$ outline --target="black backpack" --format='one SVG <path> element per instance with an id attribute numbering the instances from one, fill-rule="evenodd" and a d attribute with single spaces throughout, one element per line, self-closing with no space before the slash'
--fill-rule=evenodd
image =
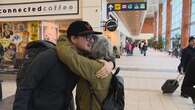
<path id="1" fill-rule="evenodd" d="M 55 48 L 55 44 L 49 41 L 43 40 L 36 40 L 38 41 L 33 41 L 27 44 L 26 48 L 25 49 L 25 57 L 22 64 L 19 69 L 19 73 L 18 71 L 16 81 L 18 87 L 18 83 L 19 85 L 20 83 L 24 78 L 25 76 L 25 72 L 29 66 L 32 62 L 35 57 L 42 52 L 48 49 Z"/>
<path id="2" fill-rule="evenodd" d="M 89 82 L 88 81 L 90 93 L 91 95 L 90 100 L 91 98 L 90 104 L 92 100 L 92 95 L 95 96 L 96 99 L 101 106 L 101 110 L 124 110 L 124 103 L 125 105 L 124 96 L 124 79 L 121 77 L 116 75 L 119 73 L 120 69 L 119 66 L 116 70 L 116 71 L 113 75 L 111 81 L 111 83 L 107 97 L 104 100 L 102 104 L 100 100 L 98 97 L 95 93 L 94 90 Z M 90 110 L 92 110 L 92 105 L 90 105 Z"/>

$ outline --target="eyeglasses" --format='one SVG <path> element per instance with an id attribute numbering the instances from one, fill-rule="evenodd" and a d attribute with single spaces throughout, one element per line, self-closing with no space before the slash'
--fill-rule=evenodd
<path id="1" fill-rule="evenodd" d="M 92 42 L 96 41 L 97 40 L 97 36 L 95 35 L 85 35 L 87 36 L 83 36 L 85 37 L 87 41 Z"/>

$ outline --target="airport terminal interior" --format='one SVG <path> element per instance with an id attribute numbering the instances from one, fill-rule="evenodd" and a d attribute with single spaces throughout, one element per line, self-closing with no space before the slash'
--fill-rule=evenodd
<path id="1" fill-rule="evenodd" d="M 20 87 L 17 83 L 18 74 L 20 74 L 24 68 L 30 71 L 34 68 L 31 64 L 27 69 L 25 61 L 30 57 L 26 54 L 34 52 L 34 50 L 26 51 L 30 43 L 38 41 L 46 41 L 54 45 L 58 44 L 59 38 L 70 34 L 69 29 L 72 23 L 76 21 L 87 21 L 89 24 L 86 31 L 101 32 L 102 34 L 98 36 L 105 38 L 107 42 L 111 45 L 110 49 L 114 58 L 115 68 L 120 67 L 120 70 L 118 76 L 122 77 L 124 81 L 124 108 L 115 110 L 195 110 L 195 73 L 193 61 L 193 56 L 195 59 L 195 0 L 0 0 L 0 110 L 43 110 L 41 109 L 19 109 L 13 106 L 15 102 L 16 91 L 20 91 Z M 74 99 L 74 106 L 78 108 L 76 97 L 77 92 L 76 86 L 72 92 Z M 167 89 L 173 89 L 172 92 L 164 90 L 164 86 L 168 83 L 173 87 Z M 95 38 L 89 38 L 86 35 L 86 41 L 96 42 L 96 36 L 92 36 Z M 187 86 L 185 87 L 185 82 L 190 83 L 191 88 L 188 90 Z M 79 26 L 75 28 L 76 32 L 82 30 Z M 41 52 L 37 52 L 35 59 L 39 56 Z M 53 110 L 63 110 L 61 109 L 50 109 Z M 24 74 L 29 74 L 25 70 Z M 102 110 L 100 109 L 90 109 L 93 110 Z M 42 65 L 43 67 L 47 67 L 47 65 Z M 72 59 L 76 58 L 75 54 Z M 79 51 L 77 54 L 83 53 Z M 167 82 L 171 80 L 173 82 Z M 70 110 L 76 110 L 75 108 Z"/>

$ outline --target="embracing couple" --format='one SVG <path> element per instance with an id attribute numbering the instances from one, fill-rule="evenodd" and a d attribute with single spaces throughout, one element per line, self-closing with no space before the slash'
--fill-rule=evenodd
<path id="1" fill-rule="evenodd" d="M 97 37 L 96 35 L 102 32 L 95 32 L 87 21 L 75 21 L 69 26 L 66 34 L 60 37 L 57 43 L 56 48 L 47 50 L 39 54 L 35 57 L 30 65 L 26 70 L 24 79 L 18 85 L 17 89 L 14 103 L 13 110 L 74 110 L 74 104 L 72 104 L 72 92 L 76 85 L 76 102 L 77 110 L 102 110 L 98 102 L 94 96 L 91 97 L 90 93 L 89 84 L 91 85 L 94 90 L 95 94 L 97 95 L 101 102 L 105 99 L 108 93 L 109 88 L 112 77 L 112 71 L 115 66 L 114 61 L 112 54 L 112 48 L 110 43 L 103 37 Z M 92 97 L 93 101 L 90 101 Z"/>

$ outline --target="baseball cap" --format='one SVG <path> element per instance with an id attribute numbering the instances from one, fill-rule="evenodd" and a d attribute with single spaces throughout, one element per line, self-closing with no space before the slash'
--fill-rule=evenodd
<path id="1" fill-rule="evenodd" d="M 98 34 L 102 34 L 102 32 L 98 32 L 93 30 L 93 29 L 89 23 L 85 21 L 76 21 L 72 22 L 68 28 L 67 33 L 68 37 L 70 37 L 72 35 L 78 36 L 79 35 L 85 35 Z"/>

